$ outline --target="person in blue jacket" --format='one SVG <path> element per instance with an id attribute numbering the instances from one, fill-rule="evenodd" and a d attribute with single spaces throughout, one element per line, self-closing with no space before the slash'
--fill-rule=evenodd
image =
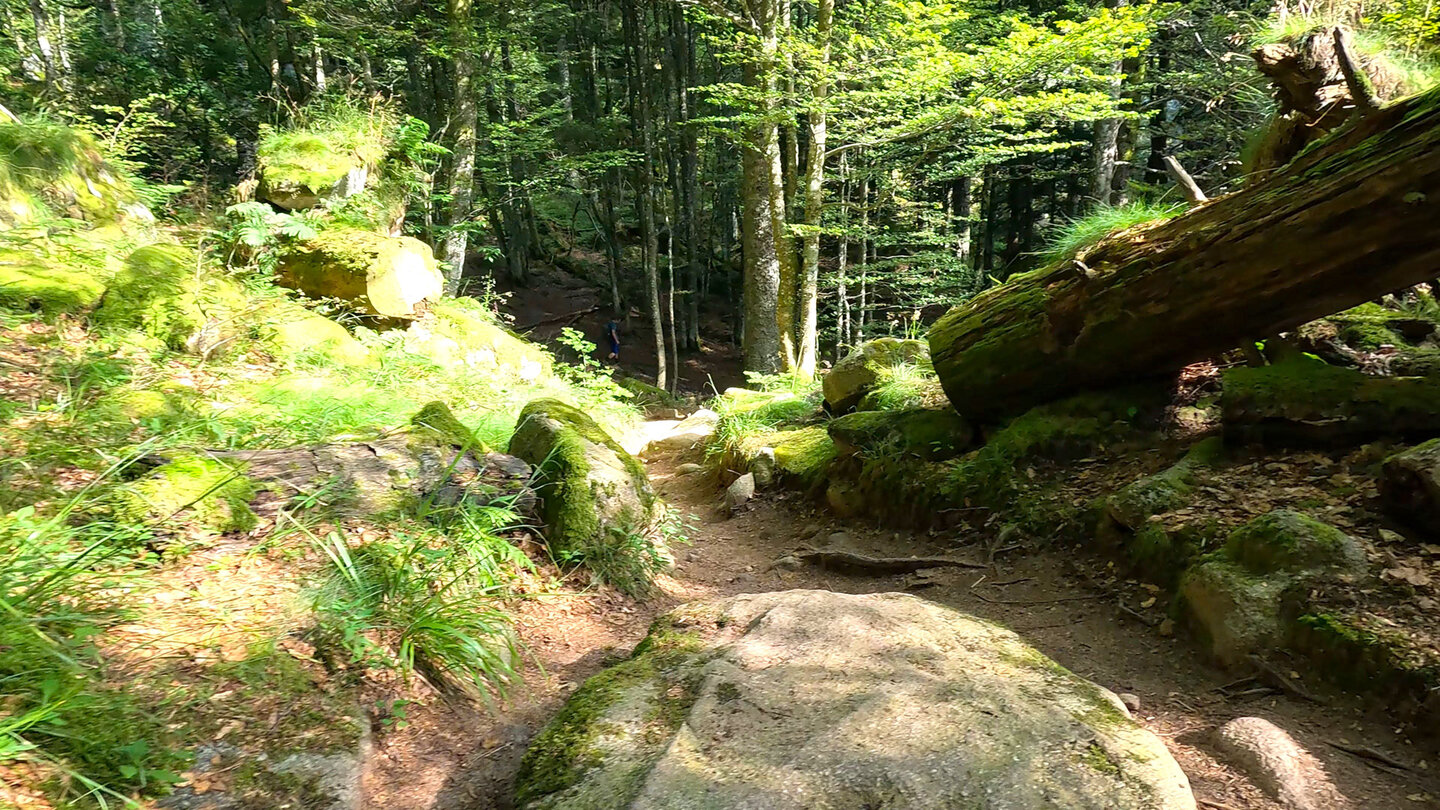
<path id="1" fill-rule="evenodd" d="M 606 336 L 609 346 L 608 360 L 613 361 L 618 361 L 618 356 L 620 348 L 620 342 L 618 330 L 619 326 L 613 319 L 605 325 Z"/>

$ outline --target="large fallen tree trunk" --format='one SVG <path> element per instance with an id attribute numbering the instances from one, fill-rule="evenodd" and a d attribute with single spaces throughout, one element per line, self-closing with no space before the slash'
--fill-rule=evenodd
<path id="1" fill-rule="evenodd" d="M 1393 103 L 1316 145 L 1260 183 L 1202 205 L 1174 219 L 1119 232 L 1069 258 L 1015 278 L 949 311 L 928 333 L 933 365 L 951 402 L 960 413 L 975 419 L 995 419 L 1072 393 L 1164 374 L 1257 337 L 1268 336 L 1434 277 L 1440 265 L 1440 89 Z"/>

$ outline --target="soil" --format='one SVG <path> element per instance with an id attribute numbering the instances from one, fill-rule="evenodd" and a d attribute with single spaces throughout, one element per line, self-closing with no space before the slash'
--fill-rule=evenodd
<path id="1" fill-rule="evenodd" d="M 1215 759 L 1207 742 L 1213 730 L 1235 716 L 1260 715 L 1283 727 L 1323 762 L 1335 783 L 1356 808 L 1440 808 L 1440 756 L 1394 730 L 1383 709 L 1314 687 L 1284 692 L 1235 684 L 1237 676 L 1211 666 L 1194 640 L 1173 633 L 1142 584 L 1115 576 L 1111 564 L 1075 548 L 998 547 L 979 535 L 952 531 L 920 533 L 841 521 L 796 493 L 769 490 L 731 517 L 721 512 L 718 483 L 704 474 L 676 475 L 678 464 L 700 460 L 694 452 L 651 459 L 647 466 L 662 495 L 686 516 L 691 544 L 677 549 L 677 565 L 650 600 L 634 601 L 602 588 L 540 596 L 520 607 L 521 631 L 530 661 L 524 686 L 495 712 L 434 700 L 412 709 L 410 727 L 378 736 L 365 776 L 367 806 L 440 810 L 504 810 L 511 807 L 511 785 L 526 745 L 582 680 L 629 653 L 657 614 L 693 599 L 797 588 L 818 588 L 851 593 L 907 591 L 1008 626 L 1062 665 L 1116 692 L 1134 694 L 1141 704 L 1136 719 L 1163 739 L 1189 777 L 1201 807 L 1238 810 L 1279 808 L 1246 778 Z M 987 569 L 948 569 L 875 577 L 806 568 L 789 571 L 771 564 L 800 546 L 830 546 L 870 556 L 952 555 L 990 564 Z M 1377 750 L 1410 767 L 1404 771 L 1384 767 L 1341 750 L 1336 745 Z M 1319 692 L 1323 705 L 1300 698 L 1299 692 Z"/>

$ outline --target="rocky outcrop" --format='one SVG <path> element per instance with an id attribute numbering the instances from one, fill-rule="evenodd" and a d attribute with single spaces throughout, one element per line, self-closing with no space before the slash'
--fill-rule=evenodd
<path id="1" fill-rule="evenodd" d="M 172 349 L 207 357 L 230 348 L 243 331 L 249 304 L 242 290 L 229 278 L 202 272 L 195 252 L 177 245 L 153 244 L 134 251 L 111 283 L 94 315 L 94 321 L 105 326 L 137 329 Z"/>
<path id="2" fill-rule="evenodd" d="M 659 621 L 631 659 L 586 681 L 526 753 L 517 782 L 519 805 L 530 810 L 705 808 L 765 808 L 769 810 L 879 806 L 897 810 L 941 810 L 980 807 L 1190 810 L 1196 806 L 1185 776 L 1157 737 L 1137 725 L 1115 695 L 1055 664 L 1004 628 L 905 594 L 846 595 L 824 591 L 786 591 L 683 606 Z"/>
<path id="3" fill-rule="evenodd" d="M 342 325 L 293 302 L 281 301 L 265 306 L 256 312 L 252 320 L 259 344 L 276 359 L 285 362 L 304 360 L 334 365 L 369 365 L 375 362 L 369 351 Z"/>
<path id="4" fill-rule="evenodd" d="M 1171 467 L 1158 473 L 1140 478 L 1104 499 L 1098 530 L 1102 538 L 1114 539 L 1131 563 L 1143 574 L 1154 581 L 1172 584 L 1209 538 L 1201 525 L 1186 524 L 1174 530 L 1166 526 L 1161 516 L 1187 506 L 1197 499 L 1196 488 L 1206 470 L 1216 462 L 1224 452 L 1224 444 L 1217 436 L 1200 441 Z"/>
<path id="5" fill-rule="evenodd" d="M 822 385 L 826 410 L 838 416 L 854 410 L 865 396 L 873 390 L 881 378 L 882 371 L 887 368 L 917 362 L 928 357 L 928 349 L 924 341 L 881 338 L 862 344 L 839 362 L 823 378 Z"/>
<path id="6" fill-rule="evenodd" d="M 472 298 L 444 298 L 428 304 L 428 312 L 410 324 L 404 338 L 406 351 L 424 357 L 446 368 L 467 368 L 489 375 L 533 382 L 552 373 L 552 357 L 538 346 L 523 339 L 496 323 L 493 314 Z"/>
<path id="7" fill-rule="evenodd" d="M 428 245 L 411 237 L 391 237 L 356 228 L 331 226 L 306 241 L 297 244 L 280 257 L 278 278 L 281 284 L 316 298 L 335 298 L 347 302 L 363 313 L 382 317 L 410 319 L 419 315 L 420 302 L 440 298 L 445 283 Z"/>
<path id="8" fill-rule="evenodd" d="M 1302 513 L 1279 509 L 1253 520 L 1231 533 L 1223 549 L 1200 559 L 1199 563 L 1186 571 L 1180 582 L 1180 594 L 1191 620 L 1220 662 L 1233 666 L 1244 663 L 1249 655 L 1269 649 L 1285 639 L 1284 611 L 1286 599 L 1302 599 L 1311 587 L 1339 576 L 1362 573 L 1366 558 L 1355 540 L 1339 530 Z"/>
<path id="9" fill-rule="evenodd" d="M 521 412 L 508 452 L 535 466 L 541 515 L 549 548 L 560 560 L 586 564 L 599 578 L 630 592 L 647 591 L 652 575 L 669 564 L 668 555 L 654 535 L 660 506 L 642 465 L 581 410 L 554 399 L 532 400 Z"/>

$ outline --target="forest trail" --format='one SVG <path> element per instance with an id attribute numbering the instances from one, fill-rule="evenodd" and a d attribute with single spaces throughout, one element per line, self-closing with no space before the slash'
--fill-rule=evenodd
<path id="1" fill-rule="evenodd" d="M 691 543 L 675 548 L 676 565 L 649 600 L 635 601 L 607 589 L 539 594 L 519 608 L 521 638 L 528 658 L 524 682 L 505 705 L 490 713 L 437 700 L 412 709 L 410 727 L 387 734 L 371 755 L 364 774 L 366 806 L 414 810 L 506 810 L 513 807 L 509 790 L 526 745 L 584 679 L 627 655 L 657 615 L 685 601 L 744 593 L 813 588 L 853 593 L 905 591 L 1005 625 L 1060 664 L 1118 693 L 1138 696 L 1137 721 L 1163 739 L 1188 776 L 1201 808 L 1260 810 L 1280 807 L 1240 774 L 1217 761 L 1207 749 L 1211 731 L 1231 718 L 1254 714 L 1273 720 L 1320 758 L 1355 808 L 1440 808 L 1440 763 L 1396 733 L 1379 713 L 1327 692 L 1324 706 L 1251 684 L 1224 690 L 1236 677 L 1208 664 L 1196 644 L 1182 636 L 1166 635 L 1135 609 L 1143 605 L 1144 588 L 1115 577 L 1105 562 L 1078 549 L 1005 547 L 983 537 L 952 531 L 916 532 L 841 521 L 796 492 L 767 490 L 729 517 L 721 508 L 717 483 L 706 473 L 679 474 L 677 466 L 702 460 L 698 449 L 654 455 L 645 462 L 659 493 L 683 514 Z M 831 547 L 873 557 L 947 556 L 990 563 L 985 569 L 950 568 L 874 577 L 803 567 L 791 571 L 773 564 L 793 548 Z M 1413 767 L 1407 774 L 1380 769 L 1334 747 L 1333 743 L 1390 752 Z M 647 429 L 663 430 L 663 423 L 650 422 Z"/>

